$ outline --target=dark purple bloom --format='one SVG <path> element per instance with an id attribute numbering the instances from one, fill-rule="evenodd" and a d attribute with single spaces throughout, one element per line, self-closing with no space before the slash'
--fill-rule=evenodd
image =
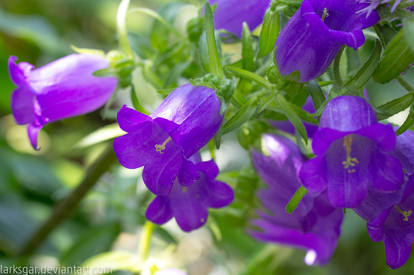
<path id="1" fill-rule="evenodd" d="M 386 251 L 387 264 L 393 268 L 397 268 L 403 265 L 407 260 L 410 254 L 410 247 L 414 240 L 414 223 L 411 216 L 412 210 L 414 206 L 414 178 L 412 174 L 414 171 L 413 161 L 414 153 L 414 132 L 407 131 L 397 137 L 396 145 L 394 149 L 393 154 L 400 162 L 406 173 L 404 188 L 392 193 L 383 193 L 376 191 L 370 191 L 367 197 L 360 206 L 354 209 L 356 213 L 368 222 L 368 230 L 371 237 L 374 241 L 380 241 L 384 240 Z"/>
<path id="2" fill-rule="evenodd" d="M 301 184 L 298 177 L 298 173 L 305 159 L 301 154 L 298 147 L 291 141 L 285 137 L 269 135 L 263 135 L 264 145 L 269 156 L 264 155 L 252 149 L 252 155 L 254 166 L 260 178 L 267 184 L 267 188 L 260 190 L 257 195 L 267 211 L 258 211 L 259 218 L 252 221 L 252 225 L 259 229 L 248 231 L 252 236 L 260 240 L 294 246 L 308 250 L 305 260 L 307 264 L 319 263 L 323 264 L 327 263 L 335 249 L 340 233 L 340 227 L 343 216 L 343 211 L 332 206 L 327 199 L 326 193 L 316 196 L 306 195 L 295 210 L 290 214 L 286 212 L 285 207 Z"/>
<path id="3" fill-rule="evenodd" d="M 208 216 L 208 208 L 220 208 L 229 205 L 232 201 L 234 196 L 232 188 L 225 183 L 215 180 L 219 172 L 219 169 L 213 160 L 202 163 L 197 153 L 196 157 L 192 157 L 193 167 L 188 167 L 183 169 L 192 169 L 191 173 L 198 172 L 198 179 L 188 186 L 184 186 L 179 178 L 175 179 L 171 191 L 166 195 L 159 195 L 150 204 L 146 212 L 147 219 L 157 224 L 163 224 L 174 217 L 177 223 L 183 231 L 187 232 L 201 227 L 206 223 Z"/>
<path id="4" fill-rule="evenodd" d="M 269 7 L 271 0 L 250 0 L 246 1 L 236 0 L 209 0 L 210 5 L 216 4 L 217 6 L 214 15 L 214 23 L 216 29 L 223 29 L 227 31 L 232 33 L 240 38 L 242 33 L 242 28 L 243 22 L 246 22 L 250 29 L 252 31 L 262 23 L 267 8 Z"/>
<path id="5" fill-rule="evenodd" d="M 112 77 L 96 77 L 92 75 L 95 71 L 108 67 L 109 63 L 104 59 L 96 55 L 82 54 L 72 54 L 36 69 L 31 64 L 24 62 L 17 64 L 14 62 L 18 59 L 12 55 L 9 59 L 9 70 L 10 76 L 17 88 L 13 93 L 11 99 L 11 106 L 14 117 L 17 123 L 21 125 L 28 124 L 28 135 L 33 148 L 37 149 L 37 139 L 38 133 L 45 124 L 58 120 L 91 112 L 102 106 L 110 97 L 115 89 L 117 84 L 116 78 Z"/>
<path id="6" fill-rule="evenodd" d="M 295 129 L 292 123 L 288 121 L 271 121 L 271 123 L 274 127 L 293 135 L 295 135 Z M 304 121 L 304 125 L 307 132 L 308 138 L 312 138 L 315 133 L 318 129 L 318 126 L 305 122 Z M 306 111 L 310 113 L 314 113 L 316 111 L 315 110 L 311 96 L 306 101 L 302 108 Z"/>
<path id="7" fill-rule="evenodd" d="M 355 0 L 304 0 L 299 10 L 295 13 L 281 32 L 276 43 L 276 59 L 280 72 L 284 75 L 288 75 L 296 71 L 300 72 L 300 81 L 305 82 L 315 78 L 325 72 L 339 51 L 342 45 L 346 45 L 355 49 L 359 48 L 364 43 L 365 39 L 362 30 L 375 24 L 380 19 L 375 11 L 368 16 L 364 13 L 358 12 L 368 5 L 359 3 Z"/>
<path id="8" fill-rule="evenodd" d="M 414 216 L 412 216 L 414 209 L 414 176 L 410 176 L 407 183 L 400 203 L 385 210 L 374 219 L 370 220 L 367 225 L 368 232 L 372 240 L 377 242 L 384 241 L 387 264 L 393 269 L 401 267 L 409 258 L 411 251 L 411 246 L 414 242 Z"/>
<path id="9" fill-rule="evenodd" d="M 174 181 L 178 175 L 181 184 L 190 185 L 197 175 L 189 173 L 194 169 L 183 169 L 194 166 L 193 162 L 186 160 L 203 147 L 215 135 L 221 124 L 223 118 L 220 112 L 221 103 L 213 89 L 187 84 L 173 91 L 150 116 L 141 113 L 125 106 L 118 113 L 118 121 L 120 128 L 128 133 L 114 140 L 114 149 L 121 164 L 126 168 L 133 169 L 144 166 L 143 175 L 144 182 L 151 191 L 158 195 L 167 195 L 170 191 Z"/>
<path id="10" fill-rule="evenodd" d="M 402 168 L 399 162 L 391 153 L 395 146 L 396 136 L 391 125 L 384 125 L 377 122 L 376 114 L 372 108 L 364 99 L 354 96 L 340 96 L 330 101 L 321 115 L 320 128 L 313 137 L 312 147 L 316 157 L 306 162 L 300 172 L 300 177 L 305 187 L 312 193 L 320 193 L 327 189 L 330 202 L 337 207 L 347 207 L 351 208 L 358 207 L 366 197 L 369 189 L 382 193 L 392 193 L 399 190 L 404 181 Z"/>

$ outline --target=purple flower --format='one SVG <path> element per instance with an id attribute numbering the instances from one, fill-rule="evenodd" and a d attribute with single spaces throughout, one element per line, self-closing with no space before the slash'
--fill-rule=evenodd
<path id="1" fill-rule="evenodd" d="M 290 134 L 295 135 L 295 129 L 292 123 L 288 121 L 271 121 L 272 126 L 286 132 Z M 307 132 L 308 137 L 311 139 L 318 129 L 318 126 L 305 122 L 304 121 L 304 125 Z M 305 103 L 302 107 L 304 110 L 310 113 L 314 113 L 316 111 L 315 110 L 311 96 L 310 98 L 309 96 Z"/>
<path id="2" fill-rule="evenodd" d="M 357 12 L 367 6 L 367 4 L 361 4 L 354 0 L 304 0 L 299 10 L 295 13 L 281 32 L 276 43 L 276 59 L 280 72 L 284 75 L 288 75 L 296 71 L 300 72 L 300 81 L 305 82 L 315 78 L 325 72 L 339 51 L 342 45 L 346 45 L 355 49 L 359 48 L 364 43 L 365 39 L 362 30 L 375 24 L 380 19 L 375 11 L 368 16 L 364 13 Z"/>
<path id="3" fill-rule="evenodd" d="M 377 242 L 384 241 L 387 264 L 393 269 L 401 267 L 409 258 L 411 251 L 411 246 L 414 242 L 414 216 L 412 216 L 414 209 L 414 176 L 411 175 L 405 187 L 401 202 L 394 206 L 389 208 L 384 211 L 374 219 L 368 222 L 367 226 L 369 234 L 372 240 Z"/>
<path id="4" fill-rule="evenodd" d="M 120 128 L 128 133 L 114 140 L 114 150 L 121 164 L 126 168 L 133 169 L 144 166 L 143 179 L 149 190 L 158 195 L 167 195 L 170 191 L 174 181 L 178 175 L 181 184 L 190 185 L 197 175 L 189 173 L 195 169 L 187 169 L 194 166 L 193 162 L 186 160 L 199 150 L 215 135 L 221 124 L 223 117 L 220 113 L 221 104 L 214 90 L 205 87 L 186 84 L 173 91 L 150 116 L 141 113 L 125 106 L 118 113 L 118 121 Z"/>
<path id="5" fill-rule="evenodd" d="M 14 62 L 18 59 L 12 55 L 9 59 L 9 71 L 11 79 L 17 87 L 14 91 L 11 98 L 11 106 L 14 117 L 17 123 L 21 125 L 28 124 L 27 130 L 29 138 L 33 148 L 37 149 L 37 139 L 38 133 L 45 124 L 58 120 L 91 112 L 102 106 L 110 97 L 115 89 L 117 84 L 116 78 L 110 77 L 96 77 L 91 74 L 100 69 L 106 68 L 109 64 L 106 60 L 96 55 L 82 54 L 72 54 L 36 69 L 31 64 L 24 62 L 17 64 Z"/>
<path id="6" fill-rule="evenodd" d="M 325 193 L 315 196 L 306 195 L 295 210 L 290 214 L 286 212 L 285 207 L 295 192 L 301 185 L 298 177 L 298 173 L 305 159 L 301 154 L 298 147 L 290 140 L 280 136 L 264 135 L 263 138 L 268 157 L 252 149 L 252 157 L 255 168 L 260 178 L 267 184 L 267 188 L 259 191 L 257 195 L 267 211 L 258 211 L 259 218 L 252 221 L 252 225 L 259 229 L 248 231 L 252 236 L 260 240 L 294 246 L 308 250 L 305 260 L 308 265 L 316 263 L 325 264 L 330 258 L 335 249 L 340 233 L 340 227 L 343 217 L 343 213 L 341 209 L 333 207 L 328 201 Z"/>
<path id="7" fill-rule="evenodd" d="M 395 148 L 396 137 L 391 125 L 384 125 L 377 122 L 376 114 L 372 108 L 364 99 L 354 96 L 341 96 L 329 101 L 321 117 L 320 128 L 313 137 L 312 147 L 316 157 L 306 162 L 300 172 L 300 177 L 305 187 L 312 193 L 320 193 L 327 189 L 330 202 L 337 207 L 347 207 L 351 208 L 358 207 L 366 197 L 369 189 L 382 193 L 392 193 L 399 190 L 404 181 L 402 168 L 399 161 L 389 153 Z"/>
<path id="8" fill-rule="evenodd" d="M 410 254 L 410 247 L 414 240 L 414 224 L 411 215 L 414 204 L 414 178 L 412 174 L 414 171 L 413 161 L 414 153 L 414 132 L 407 131 L 397 137 L 396 145 L 394 149 L 393 154 L 400 162 L 406 173 L 405 183 L 400 190 L 392 193 L 383 193 L 375 191 L 370 191 L 367 197 L 360 206 L 354 209 L 356 213 L 368 222 L 368 230 L 371 237 L 374 241 L 380 241 L 384 240 L 386 251 L 387 264 L 393 268 L 397 268 L 403 265 L 407 260 Z"/>
<path id="9" fill-rule="evenodd" d="M 214 15 L 214 23 L 216 29 L 223 29 L 227 31 L 232 33 L 240 38 L 242 34 L 242 25 L 245 21 L 249 27 L 252 31 L 263 22 L 263 19 L 267 8 L 269 7 L 271 0 L 250 0 L 246 1 L 234 0 L 209 0 L 210 5 L 216 4 L 217 6 Z"/>
<path id="10" fill-rule="evenodd" d="M 159 195 L 150 204 L 146 212 L 147 219 L 157 224 L 163 224 L 168 221 L 173 217 L 182 230 L 188 232 L 201 227 L 206 223 L 208 216 L 208 208 L 220 208 L 229 205 L 232 201 L 234 196 L 232 188 L 225 183 L 215 180 L 219 172 L 217 165 L 212 160 L 202 163 L 198 153 L 191 160 L 194 166 L 183 169 L 192 169 L 191 173 L 198 173 L 198 179 L 188 186 L 184 186 L 179 179 L 175 179 L 171 191 L 166 195 Z"/>

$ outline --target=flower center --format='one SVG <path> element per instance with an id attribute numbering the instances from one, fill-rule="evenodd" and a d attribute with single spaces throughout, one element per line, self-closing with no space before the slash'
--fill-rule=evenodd
<path id="1" fill-rule="evenodd" d="M 157 152 L 161 154 L 163 154 L 165 149 L 166 145 L 172 140 L 170 136 L 169 138 L 168 138 L 161 144 L 157 144 L 154 146 L 156 151 Z"/>
<path id="2" fill-rule="evenodd" d="M 343 146 L 345 147 L 346 151 L 346 160 L 342 162 L 344 169 L 346 169 L 348 173 L 353 173 L 357 170 L 354 169 L 357 164 L 359 164 L 359 162 L 357 158 L 353 157 L 351 157 L 351 150 L 353 138 L 351 135 L 349 135 L 344 138 Z"/>
<path id="3" fill-rule="evenodd" d="M 405 210 L 405 211 L 400 208 L 400 207 L 396 205 L 397 206 L 394 206 L 396 210 L 402 214 L 404 218 L 403 217 L 403 221 L 404 221 L 408 222 L 408 218 L 411 216 L 412 212 L 412 210 Z"/>

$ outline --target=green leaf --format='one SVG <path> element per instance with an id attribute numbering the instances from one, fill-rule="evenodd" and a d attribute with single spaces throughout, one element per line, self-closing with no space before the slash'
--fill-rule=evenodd
<path id="1" fill-rule="evenodd" d="M 241 108 L 237 110 L 235 114 L 230 118 L 227 121 L 224 125 L 222 130 L 223 134 L 227 133 L 236 129 L 239 127 L 251 118 L 256 112 L 258 99 L 254 97 L 252 97 L 249 101 L 244 104 Z"/>
<path id="2" fill-rule="evenodd" d="M 350 78 L 344 85 L 350 89 L 355 89 L 357 90 L 362 89 L 369 80 L 377 68 L 380 59 L 381 53 L 381 45 L 379 41 L 376 41 L 374 48 L 371 54 L 371 55 L 366 62 L 355 75 Z"/>
<path id="3" fill-rule="evenodd" d="M 404 110 L 410 106 L 414 101 L 414 93 L 409 93 L 399 98 L 395 99 L 380 106 L 376 108 L 378 116 L 378 120 L 382 120 L 392 116 Z"/>
<path id="4" fill-rule="evenodd" d="M 253 40 L 248 26 L 245 21 L 244 23 L 243 21 L 242 42 L 242 59 L 243 69 L 250 71 L 254 71 L 255 67 L 254 59 Z"/>
<path id="5" fill-rule="evenodd" d="M 279 13 L 275 10 L 273 6 L 267 10 L 264 19 L 259 39 L 259 50 L 258 57 L 262 57 L 268 54 L 273 50 L 275 46 L 276 40 L 279 34 L 281 26 L 281 21 Z"/>
<path id="6" fill-rule="evenodd" d="M 410 47 L 407 42 L 404 36 L 404 29 L 395 35 L 395 36 L 390 42 L 385 49 L 383 57 L 380 63 L 373 76 L 373 79 L 377 82 L 382 83 L 386 83 L 397 77 L 406 70 L 408 66 L 414 62 L 414 51 Z"/>
<path id="7" fill-rule="evenodd" d="M 411 127 L 414 123 L 414 108 L 412 105 L 411 107 L 409 113 L 405 121 L 404 122 L 396 132 L 397 135 L 401 135 L 402 134 Z"/>
<path id="8" fill-rule="evenodd" d="M 292 124 L 296 130 L 306 142 L 308 138 L 306 130 L 300 118 L 296 112 L 291 106 L 287 100 L 281 94 L 277 94 L 276 97 L 276 102 L 277 104 L 288 119 Z"/>
<path id="9" fill-rule="evenodd" d="M 210 72 L 220 78 L 224 78 L 224 74 L 220 59 L 219 53 L 217 47 L 215 36 L 215 31 L 214 27 L 213 14 L 210 4 L 206 2 L 205 9 L 205 21 L 204 19 L 207 44 L 209 63 L 210 61 Z"/>
<path id="10" fill-rule="evenodd" d="M 414 53 L 414 20 L 405 20 L 404 22 L 404 26 L 403 30 L 406 42 Z"/>

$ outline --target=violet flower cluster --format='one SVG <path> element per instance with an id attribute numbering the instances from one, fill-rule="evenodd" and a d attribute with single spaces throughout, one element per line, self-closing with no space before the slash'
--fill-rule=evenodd
<path id="1" fill-rule="evenodd" d="M 259 176 L 267 184 L 266 188 L 258 191 L 257 195 L 266 209 L 265 211 L 259 210 L 258 214 L 259 218 L 252 221 L 252 225 L 258 229 L 250 230 L 250 234 L 257 239 L 267 242 L 275 242 L 308 250 L 305 260 L 307 264 L 312 265 L 316 263 L 326 264 L 335 250 L 340 233 L 340 228 L 343 217 L 343 211 L 331 205 L 325 192 L 315 196 L 306 195 L 294 211 L 290 214 L 286 212 L 285 207 L 295 192 L 301 185 L 298 174 L 305 160 L 296 144 L 287 138 L 282 136 L 264 135 L 263 140 L 265 150 L 268 155 L 264 155 L 255 150 L 251 152 L 254 166 Z"/>
<path id="2" fill-rule="evenodd" d="M 319 127 L 313 136 L 312 147 L 315 157 L 306 161 L 297 146 L 285 137 L 266 135 L 262 138 L 268 157 L 252 150 L 253 163 L 260 178 L 267 184 L 267 188 L 258 192 L 258 196 L 267 212 L 258 210 L 259 218 L 252 221 L 252 225 L 259 228 L 249 232 L 258 239 L 305 248 L 315 261 L 309 261 L 309 255 L 305 259 L 308 264 L 319 263 L 326 263 L 336 247 L 342 216 L 331 214 L 335 211 L 341 212 L 343 208 L 350 208 L 367 221 L 368 233 L 373 241 L 384 241 L 387 264 L 392 268 L 399 268 L 408 260 L 414 240 L 414 224 L 412 214 L 414 203 L 414 132 L 406 132 L 397 137 L 392 126 L 378 123 L 373 109 L 365 99 L 355 96 L 339 96 L 328 103 L 322 114 Z M 302 200 L 291 215 L 286 212 L 285 207 L 295 192 L 303 184 L 309 192 Z M 319 252 L 314 243 L 323 244 L 324 252 Z"/>
<path id="3" fill-rule="evenodd" d="M 205 87 L 186 84 L 173 91 L 150 116 L 146 115 L 125 106 L 118 113 L 118 125 L 128 134 L 114 139 L 114 150 L 121 164 L 126 168 L 133 169 L 144 166 L 142 177 L 148 189 L 157 196 L 149 206 L 146 213 L 146 218 L 157 224 L 162 224 L 174 217 L 183 231 L 190 231 L 196 229 L 205 224 L 208 214 L 208 208 L 219 208 L 230 204 L 233 199 L 233 191 L 228 185 L 215 179 L 219 170 L 213 160 L 203 162 L 200 158 L 198 151 L 212 139 L 220 127 L 223 117 L 220 113 L 221 103 L 213 89 Z"/>

